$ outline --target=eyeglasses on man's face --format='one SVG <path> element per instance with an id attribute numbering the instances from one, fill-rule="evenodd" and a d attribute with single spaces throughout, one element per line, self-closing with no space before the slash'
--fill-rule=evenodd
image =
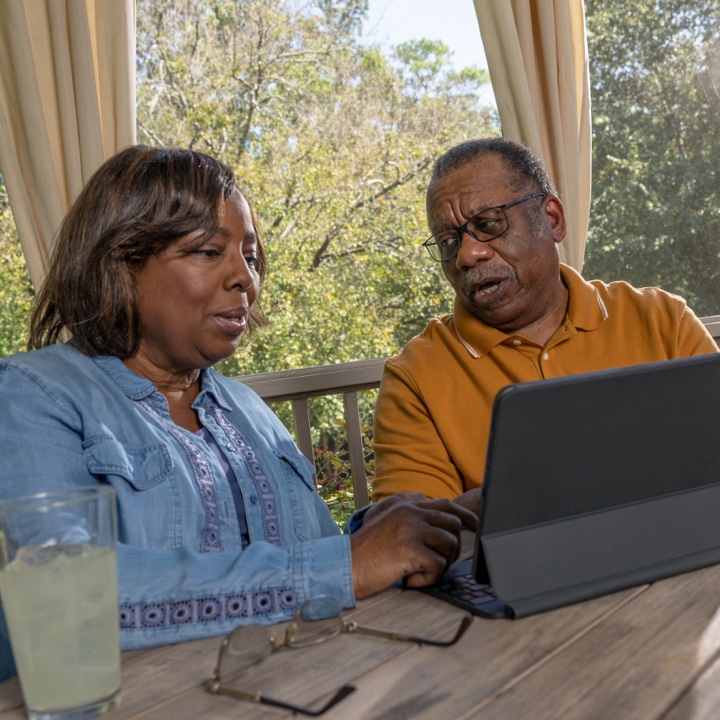
<path id="1" fill-rule="evenodd" d="M 431 237 L 423 243 L 433 259 L 439 262 L 445 262 L 452 259 L 458 254 L 462 239 L 462 235 L 466 232 L 475 240 L 481 242 L 487 242 L 503 235 L 509 229 L 509 221 L 506 213 L 506 209 L 538 197 L 544 197 L 548 194 L 544 192 L 538 192 L 507 203 L 503 205 L 485 209 L 475 215 L 460 227 L 443 231 Z"/>
<path id="2" fill-rule="evenodd" d="M 354 622 L 342 618 L 339 602 L 332 596 L 322 596 L 306 602 L 300 606 L 292 622 L 282 635 L 275 635 L 270 627 L 253 624 L 239 626 L 223 639 L 214 672 L 206 687 L 212 693 L 225 695 L 239 699 L 273 706 L 308 716 L 320 716 L 356 690 L 353 685 L 343 685 L 318 709 L 302 707 L 267 697 L 259 692 L 243 691 L 230 686 L 246 671 L 282 648 L 296 649 L 311 646 L 345 633 L 357 633 L 394 640 L 441 647 L 448 647 L 458 642 L 473 620 L 471 616 L 464 617 L 451 640 L 441 641 L 361 626 Z"/>

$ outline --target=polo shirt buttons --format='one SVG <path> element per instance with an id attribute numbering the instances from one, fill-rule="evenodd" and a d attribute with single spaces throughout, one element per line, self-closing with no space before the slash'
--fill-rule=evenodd
<path id="1" fill-rule="evenodd" d="M 515 339 L 511 342 L 513 342 L 513 345 L 518 346 L 522 344 L 521 340 L 517 339 Z"/>
<path id="2" fill-rule="evenodd" d="M 549 355 L 546 351 L 543 355 L 543 360 L 547 361 L 549 359 Z"/>

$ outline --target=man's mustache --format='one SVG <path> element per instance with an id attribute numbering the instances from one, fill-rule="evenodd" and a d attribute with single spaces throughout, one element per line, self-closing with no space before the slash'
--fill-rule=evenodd
<path id="1" fill-rule="evenodd" d="M 469 294 L 486 283 L 491 281 L 495 282 L 514 277 L 514 274 L 511 269 L 507 268 L 498 269 L 491 272 L 481 268 L 475 267 L 468 271 L 462 281 L 462 289 L 464 293 Z"/>

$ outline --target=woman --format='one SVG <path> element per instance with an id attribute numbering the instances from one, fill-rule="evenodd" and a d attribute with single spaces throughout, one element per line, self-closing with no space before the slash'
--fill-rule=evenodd
<path id="1" fill-rule="evenodd" d="M 432 583 L 457 554 L 460 526 L 473 524 L 474 516 L 453 503 L 396 496 L 354 518 L 352 535 L 341 535 L 315 490 L 313 470 L 276 417 L 250 389 L 209 369 L 214 363 L 234 353 L 246 329 L 263 321 L 254 307 L 266 266 L 253 210 L 235 185 L 231 170 L 200 152 L 134 146 L 118 153 L 97 171 L 70 210 L 60 229 L 49 275 L 39 295 L 31 326 L 31 351 L 0 362 L 0 435 L 3 440 L 0 497 L 14 496 L 71 485 L 111 483 L 118 497 L 121 644 L 126 649 L 222 634 L 244 621 L 272 623 L 289 618 L 298 604 L 316 595 L 332 594 L 346 607 L 406 576 L 412 586 Z M 65 332 L 72 340 L 58 344 Z"/>

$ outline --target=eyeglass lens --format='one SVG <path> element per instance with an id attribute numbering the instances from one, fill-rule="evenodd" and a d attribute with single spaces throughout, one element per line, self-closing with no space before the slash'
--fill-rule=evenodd
<path id="1" fill-rule="evenodd" d="M 274 638 L 266 627 L 252 624 L 239 627 L 226 638 L 221 648 L 218 664 L 218 673 L 223 682 L 232 682 L 244 671 L 266 659 L 276 650 L 282 647 L 298 648 L 321 642 L 339 634 L 342 629 L 341 609 L 337 599 L 330 597 L 322 597 L 305 602 L 299 609 L 293 621 L 281 639 Z"/>
<path id="2" fill-rule="evenodd" d="M 341 606 L 334 597 L 324 596 L 306 601 L 299 609 L 286 635 L 286 643 L 289 647 L 296 648 L 314 644 L 334 637 L 342 631 Z"/>
<path id="3" fill-rule="evenodd" d="M 462 241 L 462 233 L 467 232 L 476 240 L 480 242 L 488 242 L 504 234 L 509 229 L 509 222 L 505 209 L 515 206 L 538 197 L 544 197 L 548 194 L 544 192 L 538 192 L 526 196 L 498 207 L 489 208 L 470 218 L 467 223 L 454 230 L 450 230 L 432 237 L 424 243 L 433 259 L 440 262 L 445 262 L 456 256 Z"/>
<path id="4" fill-rule="evenodd" d="M 502 208 L 491 208 L 473 217 L 463 226 L 457 230 L 437 236 L 433 239 L 435 244 L 431 243 L 427 246 L 435 260 L 444 262 L 455 256 L 462 241 L 462 232 L 468 232 L 476 241 L 487 242 L 505 233 L 508 228 L 508 220 Z"/>
<path id="5" fill-rule="evenodd" d="M 467 224 L 467 230 L 470 231 L 477 240 L 484 241 L 492 239 L 505 232 L 508 228 L 508 220 L 503 210 L 499 208 L 487 210 L 482 214 L 472 217 Z"/>
<path id="6" fill-rule="evenodd" d="M 211 692 L 285 709 L 297 714 L 314 717 L 319 717 L 356 690 L 353 685 L 345 685 L 336 690 L 323 705 L 314 709 L 295 705 L 268 697 L 259 692 L 247 692 L 230 686 L 245 671 L 258 664 L 282 647 L 299 648 L 317 643 L 339 634 L 342 628 L 339 603 L 333 598 L 322 597 L 303 604 L 281 639 L 273 635 L 269 629 L 263 626 L 252 624 L 239 627 L 225 638 L 221 646 L 216 669 L 207 687 Z"/>
<path id="7" fill-rule="evenodd" d="M 241 632 L 233 632 L 225 640 L 221 649 L 218 661 L 218 674 L 224 683 L 233 682 L 244 671 L 268 658 L 275 650 L 271 637 L 265 627 L 257 625 L 247 625 L 240 628 Z"/>

